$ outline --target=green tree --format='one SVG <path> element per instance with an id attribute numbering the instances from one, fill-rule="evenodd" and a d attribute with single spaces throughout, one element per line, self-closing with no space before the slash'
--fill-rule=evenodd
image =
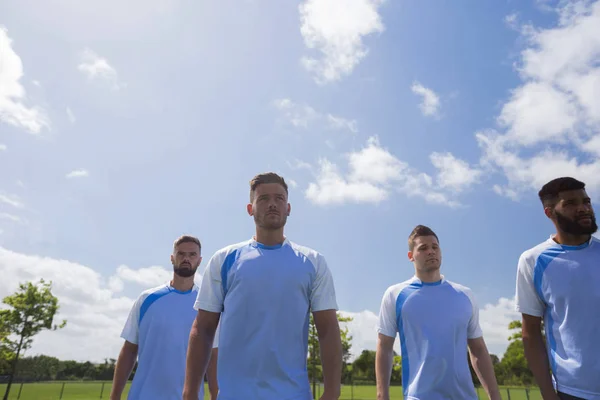
<path id="1" fill-rule="evenodd" d="M 3 303 L 9 306 L 9 309 L 0 310 L 0 326 L 3 332 L 2 339 L 2 352 L 11 354 L 9 379 L 3 400 L 7 400 L 17 367 L 20 354 L 31 346 L 34 336 L 43 330 L 54 330 L 66 326 L 66 320 L 59 325 L 53 325 L 53 319 L 59 308 L 57 299 L 51 292 L 51 282 L 46 282 L 42 279 L 36 284 L 29 282 L 25 284 L 20 284 L 16 293 L 3 299 Z"/>
<path id="2" fill-rule="evenodd" d="M 317 330 L 314 321 L 313 315 L 310 314 L 309 328 L 308 349 L 309 351 L 307 363 L 309 367 L 309 378 L 312 382 L 313 386 L 313 396 L 316 396 L 316 382 L 322 380 L 322 368 L 320 347 Z M 352 339 L 349 333 L 348 327 L 343 324 L 352 321 L 352 317 L 344 317 L 338 311 L 337 316 L 338 321 L 340 324 L 340 329 L 342 344 L 344 371 L 346 370 L 347 362 L 350 356 L 351 343 Z M 345 374 L 343 370 L 343 372 L 343 377 Z"/>

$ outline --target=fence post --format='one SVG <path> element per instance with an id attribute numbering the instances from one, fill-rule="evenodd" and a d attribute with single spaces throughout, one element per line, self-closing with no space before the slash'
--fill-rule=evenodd
<path id="1" fill-rule="evenodd" d="M 17 398 L 17 400 L 20 400 L 22 390 L 23 386 L 23 384 L 25 383 L 21 382 Z"/>
<path id="2" fill-rule="evenodd" d="M 351 382 L 351 400 L 354 400 L 354 384 L 352 379 Z"/>
<path id="3" fill-rule="evenodd" d="M 511 400 L 510 391 L 510 389 L 508 388 L 506 388 L 508 397 L 508 400 Z"/>
<path id="4" fill-rule="evenodd" d="M 527 400 L 530 400 L 529 392 L 529 388 L 526 387 L 525 389 L 526 395 Z"/>
<path id="5" fill-rule="evenodd" d="M 64 391 L 65 383 L 64 381 L 62 384 L 60 395 L 60 398 L 58 398 L 62 400 Z"/>
<path id="6" fill-rule="evenodd" d="M 103 392 L 105 384 L 105 382 L 102 382 L 101 392 L 100 395 L 100 399 L 104 398 L 103 397 Z"/>

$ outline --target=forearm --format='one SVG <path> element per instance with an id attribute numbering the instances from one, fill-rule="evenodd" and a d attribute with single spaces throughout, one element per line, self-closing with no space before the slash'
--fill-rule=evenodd
<path id="1" fill-rule="evenodd" d="M 201 384 L 206 373 L 210 358 L 212 345 L 214 337 L 214 329 L 211 333 L 208 329 L 199 329 L 195 320 L 190 333 L 187 355 L 185 380 L 183 392 L 184 398 L 197 399 Z"/>
<path id="2" fill-rule="evenodd" d="M 490 400 L 499 400 L 501 399 L 493 365 L 488 351 L 484 348 L 474 352 L 471 352 L 470 357 L 473 368 Z"/>
<path id="3" fill-rule="evenodd" d="M 218 390 L 217 369 L 218 349 L 213 347 L 212 351 L 207 372 L 207 378 L 208 384 L 211 400 L 216 400 L 217 398 Z"/>
<path id="4" fill-rule="evenodd" d="M 375 364 L 376 374 L 377 400 L 389 400 L 389 390 L 391 375 L 393 360 L 393 353 L 392 349 L 386 350 L 382 349 L 379 347 L 376 353 L 376 360 Z"/>
<path id="5" fill-rule="evenodd" d="M 136 361 L 137 353 L 132 353 L 123 349 L 120 353 L 115 368 L 110 397 L 111 400 L 120 400 L 125 387 Z"/>
<path id="6" fill-rule="evenodd" d="M 557 398 L 552 382 L 549 363 L 541 332 L 539 335 L 532 335 L 529 337 L 523 337 L 524 351 L 528 364 L 539 387 L 543 398 L 546 399 L 553 399 Z"/>
<path id="7" fill-rule="evenodd" d="M 342 362 L 343 355 L 342 346 L 339 330 L 335 329 L 331 329 L 319 338 L 320 345 L 320 349 L 323 371 L 324 394 L 332 395 L 334 398 L 338 398 L 341 392 L 341 384 Z"/>

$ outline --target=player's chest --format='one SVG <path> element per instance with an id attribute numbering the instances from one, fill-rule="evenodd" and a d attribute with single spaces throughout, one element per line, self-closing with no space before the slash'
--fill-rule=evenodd
<path id="1" fill-rule="evenodd" d="M 568 303 L 573 305 L 578 304 L 591 306 L 595 305 L 600 306 L 600 251 L 596 251 L 593 257 L 586 257 L 586 259 L 581 261 L 576 261 L 566 258 L 555 258 L 545 271 L 542 286 L 545 299 L 551 303 Z"/>
<path id="2" fill-rule="evenodd" d="M 193 308 L 195 297 L 189 296 L 177 301 L 161 302 L 157 302 L 148 309 L 142 319 L 141 328 L 155 330 L 165 330 L 175 332 L 189 330 L 195 318 L 197 313 Z"/>
<path id="3" fill-rule="evenodd" d="M 467 296 L 459 293 L 437 293 L 419 293 L 407 300 L 406 303 L 402 306 L 401 313 L 404 324 L 409 324 L 419 329 L 424 331 L 425 335 L 428 331 L 435 332 L 440 332 L 440 329 L 450 332 L 456 329 L 464 329 L 466 328 L 473 313 L 473 308 Z"/>
<path id="4" fill-rule="evenodd" d="M 264 290 L 275 287 L 282 291 L 293 291 L 298 290 L 305 291 L 309 291 L 315 276 L 315 270 L 311 263 L 296 259 L 288 260 L 275 258 L 271 259 L 267 259 L 258 257 L 243 259 L 233 265 L 229 273 L 228 281 L 229 281 L 231 290 L 257 291 Z"/>

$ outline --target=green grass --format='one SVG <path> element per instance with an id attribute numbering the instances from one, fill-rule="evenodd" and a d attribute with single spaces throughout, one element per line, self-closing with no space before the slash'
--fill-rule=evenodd
<path id="1" fill-rule="evenodd" d="M 104 383 L 104 388 L 102 399 L 108 399 L 111 387 L 111 382 L 86 382 L 69 381 L 65 382 L 62 400 L 77 400 L 100 399 L 102 384 Z M 23 385 L 21 393 L 20 400 L 59 400 L 63 384 L 60 382 L 47 382 L 43 383 L 28 383 Z M 376 400 L 376 390 L 375 386 L 352 386 L 344 385 L 342 388 L 342 394 L 339 400 Z M 540 393 L 537 389 L 530 389 L 528 398 L 525 388 L 515 387 L 502 387 L 501 392 L 502 398 L 508 400 L 510 395 L 510 400 L 542 400 Z M 402 399 L 402 387 L 396 386 L 392 386 L 390 390 L 391 400 Z M 9 398 L 11 400 L 17 400 L 21 384 L 13 384 Z M 478 393 L 480 399 L 487 399 L 483 390 L 479 389 Z M 4 394 L 6 384 L 0 384 L 0 396 Z M 129 388 L 128 384 L 121 399 L 125 400 Z M 208 399 L 208 388 L 206 385 L 205 390 L 205 399 Z M 319 395 L 323 388 L 318 388 L 317 392 Z"/>

